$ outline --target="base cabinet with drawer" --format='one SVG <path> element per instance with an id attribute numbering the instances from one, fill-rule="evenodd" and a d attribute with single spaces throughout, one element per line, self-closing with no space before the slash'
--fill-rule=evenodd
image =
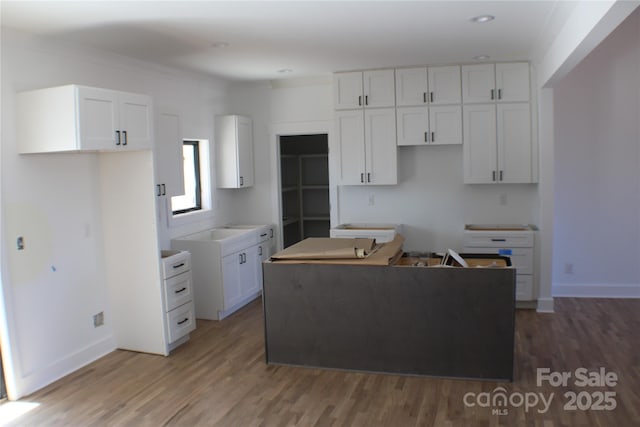
<path id="1" fill-rule="evenodd" d="M 532 301 L 537 299 L 537 295 L 535 283 L 536 272 L 535 255 L 535 232 L 537 228 L 529 225 L 523 226 L 488 226 L 466 225 L 464 233 L 464 253 L 496 253 L 510 257 L 512 264 L 516 269 L 516 301 Z"/>
<path id="2" fill-rule="evenodd" d="M 196 322 L 191 273 L 190 252 L 182 251 L 162 251 L 162 273 L 167 344 L 169 351 L 188 340 L 190 332 L 196 328 Z"/>
<path id="3" fill-rule="evenodd" d="M 189 235 L 172 239 L 171 244 L 172 249 L 191 252 L 193 281 L 196 318 L 200 319 L 215 320 L 222 320 L 260 296 L 262 292 L 262 262 L 270 256 L 275 238 L 274 227 L 270 225 L 229 225 L 222 228 L 237 229 L 245 229 L 245 232 L 226 239 L 216 240 L 211 238 L 213 230 L 207 230 Z"/>

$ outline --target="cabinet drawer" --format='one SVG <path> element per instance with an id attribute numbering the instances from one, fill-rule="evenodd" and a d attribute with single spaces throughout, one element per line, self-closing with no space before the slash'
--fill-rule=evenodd
<path id="1" fill-rule="evenodd" d="M 165 280 L 164 283 L 166 311 L 169 311 L 192 300 L 193 299 L 192 292 L 191 272 L 189 271 Z"/>
<path id="2" fill-rule="evenodd" d="M 166 279 L 176 276 L 190 270 L 190 252 L 182 251 L 169 256 L 162 258 L 162 268 L 163 278 Z"/>
<path id="3" fill-rule="evenodd" d="M 533 294 L 533 276 L 529 275 L 517 275 L 516 284 L 516 294 L 515 299 L 518 301 L 529 301 L 534 299 Z"/>
<path id="4" fill-rule="evenodd" d="M 171 343 L 184 336 L 195 329 L 196 324 L 194 307 L 193 302 L 189 302 L 167 313 L 168 332 L 169 342 Z"/>
<path id="5" fill-rule="evenodd" d="M 499 232 L 491 231 L 487 232 L 479 231 L 475 231 L 471 232 L 465 232 L 463 245 L 466 247 L 491 247 L 495 248 L 534 247 L 534 238 L 532 232 Z"/>
<path id="6" fill-rule="evenodd" d="M 472 247 L 464 246 L 464 253 L 475 253 L 498 254 L 511 257 L 512 266 L 517 269 L 517 274 L 533 274 L 533 248 L 491 247 Z"/>

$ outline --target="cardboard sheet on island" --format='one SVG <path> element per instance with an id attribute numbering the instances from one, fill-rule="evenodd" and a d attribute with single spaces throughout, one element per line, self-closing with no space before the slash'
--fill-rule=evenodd
<path id="1" fill-rule="evenodd" d="M 402 246 L 404 239 L 403 235 L 397 234 L 393 241 L 385 243 L 376 243 L 374 239 L 348 238 L 308 238 L 289 247 L 271 256 L 272 262 L 298 264 L 302 263 L 317 264 L 344 264 L 367 265 L 392 265 L 403 255 Z"/>

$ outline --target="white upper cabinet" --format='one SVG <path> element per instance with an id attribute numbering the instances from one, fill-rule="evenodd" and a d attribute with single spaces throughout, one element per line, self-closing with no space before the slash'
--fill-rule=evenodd
<path id="1" fill-rule="evenodd" d="M 155 149 L 155 162 L 157 193 L 158 196 L 176 196 L 184 194 L 183 149 L 183 144 L 181 130 L 181 118 L 178 113 L 162 111 L 158 113 L 156 118 L 157 134 Z"/>
<path id="2" fill-rule="evenodd" d="M 372 108 L 391 107 L 395 106 L 395 90 L 394 69 L 385 69 L 387 70 L 359 71 L 355 72 L 337 73 L 334 74 L 334 102 L 336 110 L 343 110 L 365 108 Z"/>
<path id="3" fill-rule="evenodd" d="M 396 123 L 395 112 L 394 108 L 383 108 L 379 109 L 368 109 L 363 112 L 358 110 L 337 111 L 335 117 L 336 132 L 339 150 L 339 181 L 341 185 L 390 185 L 397 184 L 397 168 Z"/>
<path id="4" fill-rule="evenodd" d="M 489 104 L 467 105 L 464 109 L 464 183 L 530 183 L 534 181 L 532 162 L 533 158 L 530 113 L 530 107 L 528 103 L 509 103 L 496 106 Z"/>
<path id="5" fill-rule="evenodd" d="M 429 145 L 462 144 L 462 109 L 460 105 L 453 105 L 449 106 L 415 107 L 401 107 L 396 109 L 397 119 L 397 146 L 418 145 Z"/>
<path id="6" fill-rule="evenodd" d="M 530 88 L 529 63 L 501 63 L 496 65 L 496 78 L 497 98 L 498 102 L 528 102 L 530 98 Z"/>
<path id="7" fill-rule="evenodd" d="M 530 100 L 529 64 L 524 62 L 518 63 L 482 64 L 462 66 L 462 79 L 463 103 L 510 102 L 526 102 Z"/>
<path id="8" fill-rule="evenodd" d="M 423 67 L 416 68 L 396 69 L 396 106 L 416 106 L 428 104 L 429 93 L 427 68 Z"/>
<path id="9" fill-rule="evenodd" d="M 460 66 L 446 66 L 442 67 L 424 67 L 401 69 L 396 69 L 396 106 L 415 106 L 428 104 L 435 105 L 458 104 L 461 102 L 461 93 L 460 70 Z"/>
<path id="10" fill-rule="evenodd" d="M 33 153 L 79 151 L 98 151 L 151 149 L 153 145 L 153 123 L 152 102 L 150 96 L 75 85 L 68 85 L 20 93 L 17 97 L 17 124 L 18 144 L 20 153 Z"/>
<path id="11" fill-rule="evenodd" d="M 242 188 L 254 186 L 254 158 L 252 132 L 252 120 L 248 117 L 233 115 L 216 116 L 215 121 L 216 170 L 217 188 Z"/>
<path id="12" fill-rule="evenodd" d="M 461 71 L 460 66 L 445 66 L 441 67 L 428 67 L 429 96 L 430 105 L 459 104 L 461 101 Z"/>

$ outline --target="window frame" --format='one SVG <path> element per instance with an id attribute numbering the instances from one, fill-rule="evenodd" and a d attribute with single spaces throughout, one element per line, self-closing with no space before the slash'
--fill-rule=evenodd
<path id="1" fill-rule="evenodd" d="M 193 207 L 176 210 L 171 210 L 173 216 L 179 215 L 192 212 L 201 211 L 202 209 L 202 193 L 200 159 L 200 151 L 199 140 L 183 140 L 182 149 L 186 146 L 192 146 L 195 178 L 195 204 Z"/>

